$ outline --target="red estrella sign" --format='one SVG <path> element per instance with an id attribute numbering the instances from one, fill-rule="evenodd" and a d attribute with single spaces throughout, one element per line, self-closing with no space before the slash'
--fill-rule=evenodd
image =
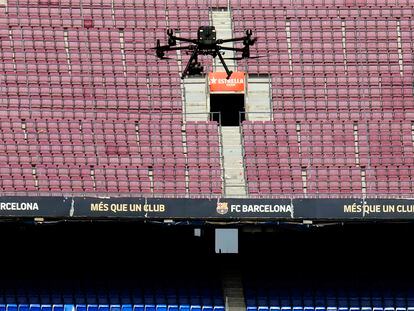
<path id="1" fill-rule="evenodd" d="M 245 86 L 245 72 L 233 72 L 230 78 L 226 79 L 227 75 L 226 72 L 209 72 L 209 78 L 210 92 L 244 92 Z"/>

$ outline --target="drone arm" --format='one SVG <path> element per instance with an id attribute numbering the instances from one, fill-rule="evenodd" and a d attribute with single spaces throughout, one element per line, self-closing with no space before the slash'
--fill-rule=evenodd
<path id="1" fill-rule="evenodd" d="M 174 40 L 176 40 L 190 43 L 197 44 L 197 40 L 193 39 L 184 38 L 173 36 L 170 37 Z"/>
<path id="2" fill-rule="evenodd" d="M 245 37 L 240 37 L 238 38 L 222 39 L 218 39 L 217 42 L 219 44 L 227 43 L 228 42 L 232 42 L 243 41 L 247 38 Z"/>
<path id="3" fill-rule="evenodd" d="M 181 46 L 179 47 L 175 46 L 163 45 L 165 46 L 160 46 L 156 48 L 157 50 L 162 51 L 170 51 L 179 50 L 190 49 L 193 47 L 191 46 Z"/>
<path id="4" fill-rule="evenodd" d="M 231 76 L 233 72 L 229 70 L 220 52 L 219 53 L 219 49 L 218 47 L 216 48 L 217 54 L 227 74 L 227 78 L 228 80 Z"/>
<path id="5" fill-rule="evenodd" d="M 217 48 L 220 50 L 224 50 L 233 51 L 242 52 L 246 50 L 245 48 L 241 48 L 227 47 L 223 47 L 221 46 Z"/>

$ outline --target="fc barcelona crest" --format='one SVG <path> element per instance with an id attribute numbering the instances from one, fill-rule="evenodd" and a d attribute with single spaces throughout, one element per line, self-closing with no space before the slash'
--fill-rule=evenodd
<path id="1" fill-rule="evenodd" d="M 228 211 L 228 203 L 226 202 L 218 202 L 217 205 L 217 209 L 216 207 L 217 213 L 218 213 L 222 215 L 226 214 Z"/>

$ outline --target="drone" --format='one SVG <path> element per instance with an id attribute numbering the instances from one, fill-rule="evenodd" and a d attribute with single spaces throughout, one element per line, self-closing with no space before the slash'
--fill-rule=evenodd
<path id="1" fill-rule="evenodd" d="M 159 39 L 157 39 L 157 45 L 152 49 L 156 49 L 156 56 L 161 59 L 173 59 L 164 55 L 166 51 L 186 50 L 187 55 L 191 53 L 190 59 L 181 75 L 182 80 L 187 76 L 202 74 L 204 69 L 200 62 L 198 60 L 198 55 L 210 55 L 214 58 L 218 56 L 227 74 L 227 79 L 229 79 L 233 73 L 226 65 L 223 51 L 233 51 L 242 53 L 240 57 L 226 58 L 229 59 L 239 60 L 247 58 L 256 58 L 259 56 L 253 57 L 250 56 L 250 48 L 257 40 L 257 38 L 252 38 L 252 30 L 248 29 L 243 37 L 227 39 L 216 39 L 216 31 L 214 26 L 200 26 L 198 29 L 198 38 L 194 39 L 184 38 L 175 36 L 172 29 L 167 29 L 168 41 L 168 45 L 161 45 Z M 243 47 L 241 48 L 220 46 L 221 44 L 231 42 L 237 42 L 239 41 L 243 42 Z M 182 41 L 190 44 L 191 45 L 177 46 L 177 41 Z"/>

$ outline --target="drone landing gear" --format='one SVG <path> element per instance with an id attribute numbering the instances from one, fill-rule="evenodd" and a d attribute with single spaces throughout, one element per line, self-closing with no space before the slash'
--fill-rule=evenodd
<path id="1" fill-rule="evenodd" d="M 227 66 L 219 50 L 220 49 L 216 47 L 216 51 L 219 58 L 227 74 L 226 80 L 227 78 L 228 80 L 231 76 L 233 72 L 234 71 L 230 71 Z"/>
<path id="2" fill-rule="evenodd" d="M 196 47 L 193 51 L 191 56 L 186 66 L 186 67 L 181 76 L 181 79 L 183 79 L 189 74 L 190 70 L 193 70 L 195 65 L 199 64 L 197 60 L 198 53 L 198 49 Z"/>

